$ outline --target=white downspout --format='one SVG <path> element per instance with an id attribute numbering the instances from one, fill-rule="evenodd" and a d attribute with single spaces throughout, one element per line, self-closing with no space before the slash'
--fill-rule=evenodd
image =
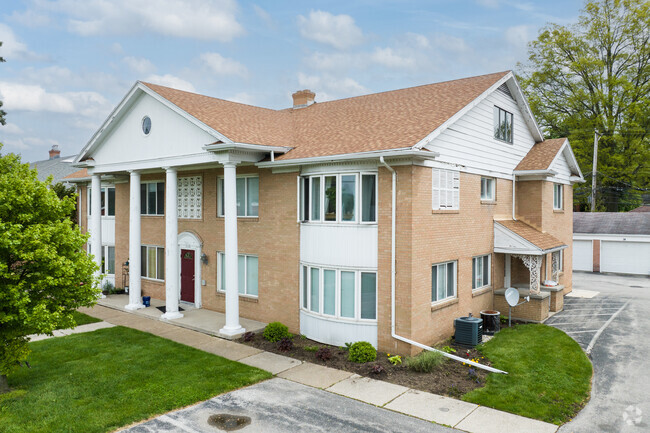
<path id="1" fill-rule="evenodd" d="M 488 366 L 435 349 L 431 347 L 397 335 L 395 329 L 395 310 L 396 288 L 396 196 L 397 174 L 395 170 L 385 162 L 384 157 L 380 155 L 380 163 L 384 165 L 392 174 L 392 182 L 391 235 L 391 336 L 396 339 L 411 345 L 430 351 L 439 353 L 446 357 L 456 361 L 465 363 L 490 372 L 508 374 L 507 372 Z"/>
<path id="2" fill-rule="evenodd" d="M 516 215 L 515 213 L 516 209 L 515 205 L 516 201 L 515 189 L 516 185 L 516 176 L 513 172 L 512 183 L 512 219 L 516 221 Z"/>

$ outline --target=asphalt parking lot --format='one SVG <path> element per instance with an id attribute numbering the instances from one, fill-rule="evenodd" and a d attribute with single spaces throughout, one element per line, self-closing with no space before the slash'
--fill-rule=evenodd
<path id="1" fill-rule="evenodd" d="M 650 278 L 583 273 L 573 273 L 573 288 L 577 295 L 581 291 L 599 292 L 592 297 L 584 298 L 569 296 L 565 298 L 565 309 L 551 318 L 546 323 L 561 329 L 573 338 L 588 352 L 594 368 L 591 399 L 577 417 L 559 429 L 561 433 L 624 432 L 650 432 L 650 399 L 648 395 L 647 375 L 650 366 Z"/>

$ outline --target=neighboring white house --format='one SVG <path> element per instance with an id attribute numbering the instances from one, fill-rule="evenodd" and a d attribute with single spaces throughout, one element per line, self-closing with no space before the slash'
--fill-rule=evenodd
<path id="1" fill-rule="evenodd" d="M 604 212 L 596 213 L 574 213 L 573 270 L 577 271 L 618 273 L 642 275 L 650 275 L 650 213 L 645 212 L 627 213 Z"/>

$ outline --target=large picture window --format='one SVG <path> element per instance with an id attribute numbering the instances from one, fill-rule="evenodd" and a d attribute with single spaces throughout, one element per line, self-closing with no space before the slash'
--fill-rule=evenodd
<path id="1" fill-rule="evenodd" d="M 237 212 L 238 217 L 259 217 L 259 176 L 238 176 L 236 180 L 236 190 Z M 218 217 L 224 217 L 224 178 L 218 178 Z"/>
<path id="2" fill-rule="evenodd" d="M 487 255 L 479 256 L 473 258 L 472 289 L 478 289 L 489 286 L 490 284 L 491 255 Z"/>
<path id="3" fill-rule="evenodd" d="M 254 296 L 258 297 L 258 282 L 259 278 L 258 267 L 258 257 L 253 255 L 239 254 L 238 257 L 238 293 L 242 295 Z M 222 252 L 218 252 L 218 268 L 217 270 L 218 278 L 217 290 L 224 292 L 226 287 L 225 262 L 225 254 Z"/>
<path id="4" fill-rule="evenodd" d="M 356 320 L 377 320 L 377 289 L 376 272 L 370 272 L 340 269 L 314 267 L 307 265 L 302 265 L 302 298 L 301 305 L 303 309 L 313 313 L 329 317 Z"/>
<path id="5" fill-rule="evenodd" d="M 433 168 L 432 171 L 432 210 L 459 210 L 459 205 L 460 172 L 456 171 L 437 169 Z"/>
<path id="6" fill-rule="evenodd" d="M 101 216 L 115 216 L 115 187 L 101 187 Z M 92 211 L 92 188 L 88 186 L 88 215 L 91 215 Z"/>
<path id="7" fill-rule="evenodd" d="M 141 277 L 158 280 L 164 280 L 165 260 L 165 251 L 163 247 L 155 246 L 141 246 Z"/>
<path id="8" fill-rule="evenodd" d="M 457 261 L 444 262 L 446 263 L 434 264 L 432 267 L 432 288 L 431 292 L 432 298 L 432 302 L 437 302 L 456 297 L 456 271 Z"/>
<path id="9" fill-rule="evenodd" d="M 343 223 L 377 223 L 377 210 L 376 206 L 377 186 L 376 174 L 366 173 L 346 173 L 342 174 L 307 176 L 300 178 L 299 194 L 300 206 L 300 221 Z"/>
<path id="10" fill-rule="evenodd" d="M 513 114 L 495 106 L 494 109 L 494 137 L 499 140 L 509 143 L 513 143 Z"/>
<path id="11" fill-rule="evenodd" d="M 141 182 L 141 194 L 140 198 L 141 202 L 141 215 L 164 215 L 165 201 L 165 186 L 164 182 Z"/>

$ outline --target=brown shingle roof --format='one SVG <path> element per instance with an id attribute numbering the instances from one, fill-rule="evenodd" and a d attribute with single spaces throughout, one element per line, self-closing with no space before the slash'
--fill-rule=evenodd
<path id="1" fill-rule="evenodd" d="M 63 178 L 66 179 L 74 179 L 90 177 L 89 176 L 87 168 L 83 168 L 83 169 L 76 171 L 65 177 Z"/>
<path id="2" fill-rule="evenodd" d="M 642 205 L 630 211 L 630 212 L 639 213 L 639 212 L 646 213 L 650 213 L 650 205 Z"/>
<path id="3" fill-rule="evenodd" d="M 509 230 L 520 236 L 526 240 L 532 243 L 542 250 L 546 250 L 565 245 L 564 243 L 548 233 L 544 233 L 521 221 L 509 220 L 497 221 L 500 224 Z"/>
<path id="4" fill-rule="evenodd" d="M 562 146 L 565 142 L 567 138 L 559 138 L 557 139 L 549 139 L 535 144 L 524 158 L 519 163 L 515 170 L 544 170 L 548 169 Z"/>
<path id="5" fill-rule="evenodd" d="M 314 104 L 308 107 L 296 109 L 274 110 L 250 106 L 145 83 L 145 85 L 182 109 L 235 142 L 292 147 L 292 150 L 276 159 L 291 159 L 403 148 L 415 145 L 494 84 L 509 72 L 491 74 L 362 96 Z"/>

